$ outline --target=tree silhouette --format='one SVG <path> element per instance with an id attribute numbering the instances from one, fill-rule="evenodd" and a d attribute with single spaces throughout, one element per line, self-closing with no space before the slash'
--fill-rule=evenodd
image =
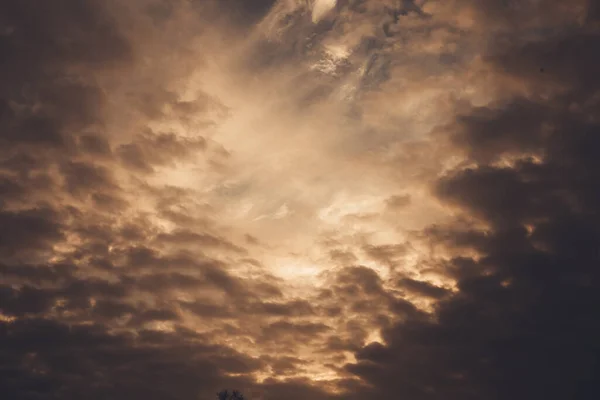
<path id="1" fill-rule="evenodd" d="M 231 391 L 230 393 L 228 390 L 224 390 L 218 393 L 217 392 L 217 396 L 218 400 L 245 400 L 245 399 L 242 393 L 236 390 Z"/>

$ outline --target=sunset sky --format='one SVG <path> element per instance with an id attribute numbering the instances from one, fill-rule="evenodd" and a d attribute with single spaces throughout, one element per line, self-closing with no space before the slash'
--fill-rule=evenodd
<path id="1" fill-rule="evenodd" d="M 242 390 L 249 400 L 597 400 L 600 393 L 600 2 L 585 0 L 0 0 L 0 398 L 10 400 L 202 400 L 225 388 Z"/>

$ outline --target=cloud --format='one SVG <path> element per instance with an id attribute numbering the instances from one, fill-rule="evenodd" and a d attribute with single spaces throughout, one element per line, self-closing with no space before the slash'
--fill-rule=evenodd
<path id="1" fill-rule="evenodd" d="M 596 122 L 588 118 L 595 106 L 583 107 L 576 111 L 568 104 L 589 104 L 589 89 L 577 81 L 594 62 L 580 64 L 567 72 L 559 65 L 554 75 L 538 77 L 540 70 L 528 71 L 523 66 L 547 65 L 546 52 L 530 51 L 543 48 L 552 51 L 578 52 L 577 47 L 561 47 L 555 43 L 584 43 L 589 33 L 583 26 L 560 37 L 540 37 L 532 44 L 511 46 L 511 50 L 489 58 L 492 67 L 501 71 L 499 79 L 509 76 L 537 88 L 540 80 L 560 89 L 550 96 L 532 96 L 524 99 L 518 91 L 512 99 L 485 110 L 475 108 L 467 114 L 458 116 L 451 130 L 451 140 L 468 155 L 470 166 L 449 173 L 433 184 L 439 200 L 458 206 L 467 217 L 480 219 L 485 225 L 466 236 L 451 222 L 444 228 L 451 239 L 444 245 L 463 248 L 466 243 L 480 254 L 477 258 L 454 256 L 439 267 L 451 269 L 456 277 L 458 292 L 440 301 L 430 320 L 409 318 L 383 331 L 384 344 L 369 345 L 357 352 L 357 363 L 346 366 L 350 371 L 374 386 L 371 396 L 388 392 L 411 398 L 524 398 L 539 396 L 558 399 L 563 397 L 592 398 L 598 390 L 593 378 L 598 370 L 589 355 L 594 352 L 594 333 L 599 325 L 590 306 L 597 303 L 594 265 L 598 253 L 590 249 L 598 239 L 596 228 L 596 193 L 588 189 L 599 167 L 585 151 L 595 140 Z M 430 290 L 431 286 L 404 279 L 401 284 Z M 565 64 L 581 58 L 564 54 Z M 593 86 L 594 78 L 585 81 Z M 508 154 L 515 158 L 506 160 Z"/>
<path id="2" fill-rule="evenodd" d="M 193 397 L 201 393 L 204 385 L 225 384 L 224 380 L 219 382 L 216 366 L 234 371 L 240 370 L 236 367 L 247 362 L 243 357 L 233 355 L 225 361 L 219 354 L 221 349 L 194 344 L 196 338 L 182 333 L 175 342 L 172 335 L 143 332 L 135 338 L 129 335 L 111 335 L 99 326 L 71 327 L 54 322 L 34 319 L 10 324 L 2 323 L 3 359 L 7 361 L 2 368 L 8 372 L 3 375 L 3 389 L 14 398 L 45 397 L 51 392 L 68 397 L 83 395 L 99 399 L 109 395 L 119 398 L 126 398 L 132 395 L 150 398 L 178 398 Z M 144 388 L 143 382 L 158 376 L 165 382 L 160 388 Z M 87 383 L 83 385 L 75 382 L 65 385 L 75 375 L 86 378 Z M 72 351 L 78 349 L 78 356 Z M 202 394 L 209 395 L 209 391 Z"/>
<path id="3" fill-rule="evenodd" d="M 416 293 L 424 296 L 438 299 L 443 297 L 449 294 L 447 290 L 443 288 L 433 285 L 427 282 L 418 281 L 410 278 L 402 278 L 398 283 L 400 287 L 406 289 L 407 291 Z"/>
<path id="4" fill-rule="evenodd" d="M 250 399 L 372 399 L 392 395 L 412 399 L 597 398 L 598 275 L 598 179 L 598 13 L 594 3 L 582 0 L 567 6 L 557 1 L 494 2 L 490 1 L 196 1 L 172 0 L 16 2 L 0 1 L 0 218 L 0 389 L 11 398 L 169 399 L 210 398 L 223 387 L 242 389 Z"/>
<path id="5" fill-rule="evenodd" d="M 29 252 L 40 251 L 51 248 L 53 243 L 62 239 L 61 225 L 58 219 L 59 216 L 51 210 L 45 209 L 33 209 L 17 212 L 3 211 L 0 215 L 1 226 L 0 235 L 2 245 L 0 247 L 3 256 L 8 257 L 15 256 L 17 252 L 25 251 Z"/>

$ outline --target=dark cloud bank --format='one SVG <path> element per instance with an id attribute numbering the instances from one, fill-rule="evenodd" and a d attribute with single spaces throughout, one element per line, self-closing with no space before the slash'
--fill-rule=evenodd
<path id="1" fill-rule="evenodd" d="M 485 229 L 465 227 L 464 223 L 431 226 L 422 234 L 434 245 L 477 250 L 480 258 L 454 257 L 439 267 L 458 282 L 458 291 L 450 296 L 441 288 L 402 278 L 399 286 L 440 300 L 432 317 L 405 303 L 394 307 L 403 322 L 383 327 L 384 343 L 353 349 L 358 363 L 339 366 L 348 376 L 346 387 L 355 387 L 344 399 L 600 399 L 600 119 L 600 40 L 598 10 L 591 6 L 584 24 L 562 28 L 529 42 L 514 36 L 484 56 L 494 74 L 522 82 L 530 91 L 493 107 L 473 109 L 447 128 L 452 144 L 474 161 L 471 167 L 451 172 L 432 185 L 438 199 L 485 225 Z M 171 285 L 211 285 L 243 296 L 242 284 L 219 269 L 219 264 L 198 263 L 203 275 L 197 281 L 176 272 L 142 280 L 124 271 L 112 274 L 112 280 L 100 279 L 98 271 L 115 268 L 107 252 L 108 244 L 143 235 L 143 227 L 117 232 L 101 226 L 76 226 L 80 210 L 62 202 L 59 192 L 111 209 L 124 207 L 120 188 L 103 163 L 119 161 L 102 133 L 102 110 L 108 94 L 94 84 L 93 74 L 103 69 L 126 68 L 136 56 L 130 42 L 102 1 L 1 1 L 0 8 L 0 264 L 0 391 L 5 399 L 172 399 L 211 398 L 216 389 L 235 386 L 263 392 L 264 398 L 313 399 L 332 397 L 304 381 L 252 383 L 244 374 L 261 369 L 267 361 L 282 370 L 294 360 L 251 358 L 229 347 L 212 345 L 210 338 L 178 327 L 166 333 L 144 329 L 148 322 L 178 321 L 179 315 L 172 306 L 124 301 L 132 293 Z M 133 246 L 123 254 L 130 268 L 148 268 L 157 263 L 186 263 L 181 259 L 162 259 L 150 250 Z M 330 328 L 321 325 L 278 322 L 266 327 L 264 335 L 286 332 L 303 338 Z M 63 243 L 71 230 L 79 230 L 86 243 L 59 263 L 52 261 L 53 246 Z M 312 312 L 309 303 L 264 307 L 259 311 L 279 315 Z M 125 314 L 134 316 L 127 322 L 138 334 L 115 331 L 109 322 Z M 381 291 L 375 279 L 356 278 L 356 287 L 370 294 Z M 267 2 L 256 7 L 244 6 L 254 19 L 268 7 Z M 521 155 L 509 165 L 497 162 L 507 155 Z"/>
<path id="2" fill-rule="evenodd" d="M 600 317 L 597 311 L 600 304 L 599 280 L 600 244 L 600 193 L 596 183 L 600 177 L 600 122 L 598 118 L 600 80 L 596 71 L 600 65 L 598 15 L 590 14 L 583 26 L 563 28 L 529 43 L 513 36 L 500 50 L 492 49 L 486 60 L 498 75 L 518 80 L 531 89 L 528 96 L 516 96 L 496 107 L 478 108 L 457 118 L 455 125 L 449 128 L 452 142 L 467 153 L 475 165 L 449 174 L 433 185 L 436 195 L 444 202 L 460 208 L 485 223 L 487 229 L 465 228 L 463 224 L 430 227 L 425 233 L 432 242 L 460 249 L 475 249 L 481 258 L 455 257 L 445 263 L 446 271 L 457 279 L 459 291 L 452 297 L 439 303 L 434 318 L 417 315 L 383 331 L 386 345 L 373 344 L 356 352 L 359 363 L 346 367 L 374 387 L 364 398 L 377 398 L 391 392 L 394 397 L 412 399 L 592 399 L 600 396 Z M 520 155 L 519 160 L 507 165 L 495 162 L 506 155 Z M 548 96 L 548 87 L 561 87 Z"/>

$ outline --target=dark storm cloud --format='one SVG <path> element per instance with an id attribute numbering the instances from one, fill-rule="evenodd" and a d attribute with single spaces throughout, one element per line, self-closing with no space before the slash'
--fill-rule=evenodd
<path id="1" fill-rule="evenodd" d="M 423 318 L 409 314 L 407 319 L 383 331 L 384 344 L 369 344 L 356 353 L 357 363 L 346 366 L 349 370 L 375 387 L 356 398 L 372 398 L 389 392 L 400 398 L 421 399 L 561 399 L 565 398 L 592 399 L 600 395 L 599 341 L 600 319 L 596 310 L 600 302 L 600 277 L 597 267 L 600 261 L 600 195 L 596 183 L 600 177 L 600 125 L 594 115 L 600 112 L 597 101 L 597 71 L 600 65 L 596 50 L 597 34 L 583 27 L 571 29 L 526 44 L 516 37 L 513 45 L 488 58 L 492 68 L 534 90 L 546 85 L 560 90 L 524 98 L 517 94 L 510 101 L 458 117 L 450 131 L 455 144 L 467 153 L 475 166 L 451 172 L 436 183 L 434 190 L 442 201 L 452 204 L 489 225 L 485 230 L 458 223 L 430 228 L 429 240 L 456 250 L 468 248 L 476 250 L 480 258 L 458 256 L 439 266 L 456 278 L 458 291 L 437 304 L 434 316 Z M 445 292 L 423 283 L 405 279 L 399 282 L 404 288 L 439 297 Z M 513 163 L 500 165 L 493 163 L 508 154 L 522 157 Z"/>
<path id="2" fill-rule="evenodd" d="M 275 356 L 265 356 L 261 358 L 270 364 L 271 368 L 278 370 L 285 374 L 285 373 L 290 372 L 294 372 L 298 365 L 304 365 L 308 363 L 304 360 L 294 357 L 283 356 L 279 357 Z"/>
<path id="3" fill-rule="evenodd" d="M 173 255 L 163 255 L 157 250 L 142 246 L 123 249 L 124 262 L 116 265 L 122 268 L 145 290 L 166 290 L 197 285 L 214 287 L 227 293 L 231 296 L 241 298 L 247 294 L 252 286 L 250 282 L 245 283 L 239 278 L 231 274 L 225 269 L 226 265 L 216 260 L 202 258 L 185 252 Z M 135 277 L 136 273 L 144 273 Z"/>
<path id="4" fill-rule="evenodd" d="M 39 314 L 47 311 L 54 305 L 54 298 L 45 291 L 31 287 L 25 286 L 18 290 L 12 288 L 8 286 L 2 286 L 0 289 L 0 304 L 1 302 L 0 310 L 4 315 L 13 316 L 23 316 L 27 314 Z"/>
<path id="5" fill-rule="evenodd" d="M 96 156 L 110 156 L 112 152 L 110 145 L 107 139 L 98 135 L 88 134 L 86 135 L 81 135 L 79 138 L 79 147 L 82 152 L 88 153 L 92 154 Z"/>
<path id="6" fill-rule="evenodd" d="M 0 198 L 3 198 L 0 202 L 4 202 L 12 200 L 18 199 L 25 193 L 26 189 L 20 182 L 13 178 L 5 177 L 0 177 Z M 4 204 L 0 203 L 0 207 Z"/>
<path id="7" fill-rule="evenodd" d="M 7 34 L 17 34 L 16 38 L 20 38 L 6 47 L 11 49 L 32 52 L 26 54 L 33 54 L 33 48 L 17 46 L 25 43 L 39 46 L 51 44 L 54 48 L 47 48 L 39 56 L 48 59 L 100 60 L 104 62 L 121 56 L 127 52 L 128 46 L 124 43 L 103 2 L 93 0 L 82 2 L 67 0 L 55 5 L 45 4 L 39 4 L 35 1 L 25 0 L 17 4 L 4 1 L 2 5 L 3 11 L 3 23 Z M 77 33 L 83 35 L 73 43 L 66 43 L 59 39 L 70 38 L 75 39 Z M 87 31 L 80 29 L 85 26 L 95 28 Z M 95 51 L 90 50 L 89 45 L 95 45 Z M 55 53 L 50 50 L 60 50 Z"/>
<path id="8" fill-rule="evenodd" d="M 276 2 L 276 0 L 255 0 L 251 1 L 237 0 L 225 0 L 218 2 L 219 7 L 221 7 L 229 13 L 239 22 L 245 25 L 249 25 L 256 22 L 266 15 L 271 8 Z"/>
<path id="9" fill-rule="evenodd" d="M 57 213 L 50 209 L 32 209 L 20 211 L 0 211 L 0 257 L 10 257 L 24 251 L 30 252 L 48 249 L 56 242 L 63 238 L 63 233 L 61 227 L 60 217 Z"/>
<path id="10" fill-rule="evenodd" d="M 368 295 L 379 295 L 384 293 L 382 285 L 382 281 L 378 274 L 373 270 L 369 268 L 360 266 L 356 267 L 349 267 L 345 268 L 336 275 L 336 285 L 334 290 L 343 292 L 352 293 L 356 291 L 360 291 Z"/>
<path id="11" fill-rule="evenodd" d="M 428 262 L 439 274 L 457 280 L 453 291 L 395 269 L 388 283 L 373 269 L 357 265 L 361 256 L 393 269 L 412 248 L 402 243 L 333 250 L 328 256 L 343 267 L 332 271 L 317 299 L 291 298 L 283 281 L 266 274 L 254 254 L 218 229 L 208 215 L 191 215 L 186 206 L 204 202 L 204 195 L 164 184 L 159 188 L 147 182 L 160 170 L 213 150 L 209 134 L 190 126 L 197 114 L 208 115 L 199 125 L 211 126 L 213 113 L 223 118 L 229 110 L 207 94 L 185 102 L 167 82 L 169 72 L 181 79 L 177 58 L 194 35 L 177 29 L 164 33 L 184 2 L 151 0 L 125 3 L 90 0 L 34 1 L 0 1 L 0 231 L 0 391 L 9 399 L 209 399 L 222 387 L 248 388 L 247 394 L 262 399 L 326 399 L 325 383 L 293 378 L 301 373 L 311 376 L 314 364 L 292 352 L 313 350 L 346 379 L 336 383 L 349 392 L 342 398 L 473 399 L 594 399 L 600 396 L 600 320 L 596 309 L 600 303 L 600 222 L 598 90 L 598 30 L 578 25 L 579 18 L 559 26 L 568 8 L 553 1 L 529 2 L 458 1 L 475 10 L 477 26 L 490 25 L 487 53 L 481 58 L 491 81 L 501 82 L 502 101 L 465 111 L 443 130 L 443 141 L 467 156 L 467 168 L 451 170 L 433 184 L 434 195 L 458 217 L 416 233 L 445 256 Z M 329 97 L 337 81 L 364 67 L 359 87 L 375 91 L 393 75 L 397 61 L 414 57 L 391 52 L 412 31 L 404 26 L 429 19 L 412 1 L 376 3 L 383 21 L 369 21 L 371 1 L 339 1 L 335 11 L 315 25 L 305 8 L 282 16 L 282 42 L 264 40 L 252 48 L 254 73 L 274 71 L 297 62 L 307 68 L 323 56 L 316 50 L 330 37 L 347 32 L 343 20 L 349 15 L 377 28 L 355 44 L 348 62 L 331 77 L 312 70 L 295 70 L 301 106 Z M 230 0 L 210 5 L 245 30 L 262 19 L 275 2 Z M 399 186 L 386 194 L 388 210 L 408 209 L 417 202 Z M 400 296 L 438 301 L 431 315 Z M 171 118 L 186 126 L 187 139 L 169 131 Z M 203 62 L 192 52 L 189 69 L 194 70 Z M 597 7 L 588 11 L 587 22 L 598 20 Z M 108 133 L 132 122 L 134 131 Z M 347 352 L 354 352 L 357 362 L 345 366 Z M 381 327 L 382 343 L 368 341 Z M 256 249 L 267 244 L 247 236 Z M 274 354 L 250 357 L 268 347 Z M 153 29 L 132 32 L 136 23 Z M 106 117 L 107 107 L 124 112 Z M 272 375 L 259 385 L 255 379 L 266 374 Z M 126 171 L 135 185 L 121 178 Z"/>
<path id="12" fill-rule="evenodd" d="M 276 337 L 281 339 L 284 338 L 291 342 L 295 342 L 299 340 L 305 342 L 316 339 L 325 333 L 331 330 L 331 327 L 321 323 L 303 322 L 294 323 L 281 320 L 270 324 L 262 329 L 262 340 L 271 340 Z"/>
<path id="13" fill-rule="evenodd" d="M 73 274 L 76 270 L 76 266 L 65 264 L 57 264 L 55 265 L 20 265 L 18 266 L 0 265 L 0 272 L 5 280 L 12 279 L 34 284 L 50 283 L 54 283 L 71 278 Z"/>
<path id="14" fill-rule="evenodd" d="M 58 399 L 84 397 L 91 399 L 104 399 L 108 397 L 118 399 L 142 398 L 147 399 L 172 399 L 211 398 L 215 388 L 229 384 L 244 386 L 242 379 L 224 379 L 219 375 L 221 370 L 236 373 L 251 371 L 261 366 L 261 362 L 223 348 L 203 344 L 203 337 L 183 330 L 176 335 L 142 331 L 137 337 L 129 334 L 111 335 L 100 325 L 70 326 L 47 320 L 31 319 L 10 323 L 0 323 L 1 383 L 4 395 L 12 399 Z M 160 381 L 157 385 L 147 383 Z"/>
<path id="15" fill-rule="evenodd" d="M 326 337 L 321 343 L 321 352 L 337 354 L 342 351 L 355 351 L 363 346 L 369 338 L 370 334 L 390 325 L 390 318 L 399 318 L 403 319 L 409 316 L 415 316 L 420 313 L 413 304 L 397 297 L 384 286 L 384 281 L 377 272 L 372 269 L 362 266 L 341 268 L 331 275 L 326 289 L 321 289 L 318 298 L 319 307 L 318 311 L 325 321 L 336 329 L 335 333 Z"/>
<path id="16" fill-rule="evenodd" d="M 545 124 L 550 123 L 552 110 L 539 104 L 523 99 L 516 99 L 503 109 L 478 108 L 473 110 L 470 114 L 460 117 L 456 124 L 458 129 L 452 139 L 457 146 L 467 149 L 471 158 L 477 161 L 491 161 L 495 158 L 514 152 L 537 152 L 541 150 Z M 543 117 L 541 113 L 547 113 Z M 538 75 L 540 71 L 535 71 Z M 518 125 L 514 121 L 519 121 Z"/>
<path id="17" fill-rule="evenodd" d="M 259 302 L 248 306 L 244 311 L 248 313 L 273 316 L 286 317 L 293 317 L 291 316 L 304 317 L 314 315 L 315 311 L 309 302 L 301 300 L 293 301 L 279 303 L 271 302 Z"/>
<path id="18" fill-rule="evenodd" d="M 78 280 L 73 276 L 73 269 L 66 266 L 36 267 L 17 266 L 1 268 L 3 281 L 9 283 L 13 279 L 33 281 L 41 287 L 22 285 L 18 288 L 5 285 L 0 286 L 0 312 L 4 318 L 18 318 L 13 321 L 0 323 L 0 369 L 3 373 L 0 382 L 4 393 L 16 399 L 43 398 L 69 398 L 87 393 L 87 398 L 171 398 L 176 399 L 207 397 L 221 385 L 252 386 L 248 380 L 223 378 L 225 373 L 246 374 L 264 367 L 264 363 L 227 348 L 211 345 L 203 336 L 179 329 L 169 333 L 142 330 L 150 323 L 177 323 L 181 317 L 173 309 L 148 305 L 145 301 L 132 301 L 127 298 L 133 290 L 139 290 L 142 285 L 131 279 L 125 279 L 121 282 L 110 282 L 92 279 Z M 138 330 L 136 335 L 108 331 L 109 327 L 117 324 Z M 149 391 L 143 388 L 152 377 L 161 381 L 161 388 Z M 182 282 L 191 283 L 193 279 L 182 277 L 175 287 L 181 289 L 186 287 Z M 93 321 L 94 325 L 80 325 L 81 321 Z"/>
<path id="19" fill-rule="evenodd" d="M 69 192 L 73 193 L 88 192 L 92 190 L 104 192 L 109 191 L 114 188 L 113 178 L 109 170 L 103 167 L 88 163 L 78 162 L 69 162 L 61 166 L 61 171 L 65 180 L 66 188 Z"/>
<path id="20" fill-rule="evenodd" d="M 492 56 L 492 62 L 496 63 L 507 72 L 532 81 L 555 83 L 577 89 L 582 94 L 591 94 L 598 89 L 600 82 L 595 66 L 600 62 L 598 38 L 600 33 L 594 31 L 590 32 L 582 32 L 574 31 L 566 35 L 554 37 L 548 40 L 526 44 L 514 49 L 510 49 L 509 54 Z M 543 74 L 539 74 L 541 68 L 543 68 Z M 538 67 L 535 74 L 532 72 Z"/>
<path id="21" fill-rule="evenodd" d="M 0 37 L 0 53 L 4 61 L 0 66 L 0 72 L 3 78 L 0 88 L 2 111 L 0 118 L 2 150 L 4 156 L 40 151 L 65 150 L 71 143 L 71 133 L 99 122 L 104 96 L 99 88 L 87 83 L 86 69 L 124 62 L 130 58 L 129 45 L 115 27 L 107 13 L 100 3 L 92 1 L 63 1 L 58 4 L 42 3 L 26 0 L 21 2 L 4 1 L 0 3 L 4 33 Z"/>
<path id="22" fill-rule="evenodd" d="M 181 289 L 211 286 L 242 296 L 246 287 L 222 269 L 222 265 L 165 253 L 141 245 L 150 236 L 151 228 L 141 220 L 115 227 L 115 219 L 101 216 L 107 211 L 116 216 L 129 205 L 115 176 L 117 157 L 123 158 L 125 166 L 149 170 L 207 146 L 202 137 L 182 141 L 169 133 L 144 132 L 120 147 L 113 145 L 106 131 L 105 108 L 117 97 L 100 84 L 102 75 L 133 67 L 136 55 L 126 26 L 117 21 L 129 12 L 115 8 L 113 3 L 92 0 L 36 1 L 0 1 L 0 6 L 0 236 L 0 388 L 3 397 L 14 399 L 65 399 L 72 398 L 173 399 L 210 398 L 217 389 L 227 386 L 250 387 L 246 378 L 225 378 L 226 373 L 247 374 L 264 367 L 260 361 L 225 347 L 211 345 L 206 338 L 183 329 L 175 303 L 148 298 L 148 294 L 164 293 L 167 287 Z M 131 99 L 131 107 L 154 118 L 164 114 L 162 106 L 167 103 L 173 115 L 191 113 L 204 106 L 198 102 L 182 102 L 157 89 L 154 97 L 143 101 L 143 92 Z M 172 240 L 196 241 L 202 245 L 242 251 L 226 240 L 210 236 L 173 235 Z M 87 209 L 81 204 L 90 198 L 98 208 Z M 159 333 L 155 327 L 169 325 L 170 332 Z M 150 272 L 141 276 L 131 273 L 142 268 Z M 195 270 L 195 275 L 180 273 L 176 269 Z M 104 278 L 94 277 L 94 271 L 99 272 Z"/>
<path id="23" fill-rule="evenodd" d="M 237 315 L 242 314 L 247 316 L 260 317 L 310 317 L 316 315 L 316 310 L 311 306 L 309 302 L 300 300 L 284 302 L 264 302 L 259 299 L 265 295 L 257 289 L 250 293 L 246 292 L 230 296 L 225 304 L 223 304 L 210 300 L 199 300 L 192 303 L 181 303 L 181 306 L 195 314 L 202 317 L 219 318 L 233 318 Z"/>
<path id="24" fill-rule="evenodd" d="M 439 299 L 449 294 L 448 290 L 434 285 L 430 283 L 416 280 L 408 278 L 403 278 L 399 280 L 398 285 L 401 288 L 413 293 L 432 298 Z"/>
<path id="25" fill-rule="evenodd" d="M 32 251 L 43 245 L 48 248 L 62 240 L 62 217 L 50 197 L 59 193 L 58 179 L 51 174 L 52 169 L 61 166 L 69 190 L 78 192 L 92 188 L 101 190 L 112 185 L 110 175 L 99 167 L 68 160 L 76 151 L 74 138 L 80 131 L 101 124 L 101 112 L 105 99 L 102 90 L 89 82 L 88 71 L 93 68 L 107 67 L 127 62 L 131 56 L 129 45 L 114 24 L 102 3 L 93 1 L 64 1 L 54 4 L 24 0 L 18 2 L 0 1 L 2 34 L 0 38 L 0 73 L 3 77 L 0 87 L 0 161 L 0 173 L 6 177 L 3 186 L 7 196 L 3 198 L 2 206 L 12 209 L 1 211 L 3 216 L 1 247 L 14 253 L 20 249 Z M 30 209 L 23 209 L 23 204 L 29 204 Z"/>

